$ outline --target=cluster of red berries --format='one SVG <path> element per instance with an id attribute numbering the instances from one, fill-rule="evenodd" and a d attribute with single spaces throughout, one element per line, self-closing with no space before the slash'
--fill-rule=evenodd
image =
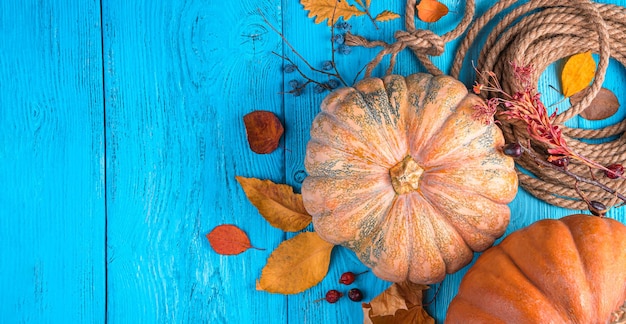
<path id="1" fill-rule="evenodd" d="M 329 303 L 336 303 L 344 294 L 339 291 L 335 289 L 330 289 L 326 294 L 324 299 Z M 353 283 L 358 275 L 363 274 L 361 273 L 356 274 L 352 272 L 344 272 L 339 279 L 339 283 L 346 285 L 349 285 Z M 348 298 L 353 301 L 358 302 L 364 299 L 363 294 L 359 288 L 353 288 L 348 291 Z"/>

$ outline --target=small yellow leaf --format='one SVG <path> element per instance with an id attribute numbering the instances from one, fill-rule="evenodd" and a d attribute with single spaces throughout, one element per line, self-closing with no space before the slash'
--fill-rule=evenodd
<path id="1" fill-rule="evenodd" d="M 419 4 L 416 7 L 418 14 L 418 18 L 423 21 L 430 23 L 438 21 L 439 19 L 448 14 L 449 10 L 447 6 L 440 2 L 436 0 L 421 0 Z"/>
<path id="2" fill-rule="evenodd" d="M 581 53 L 571 56 L 566 62 L 563 68 L 561 75 L 562 90 L 565 97 L 569 97 L 586 88 L 592 82 L 596 68 L 596 64 L 592 56 L 591 52 L 584 52 L 586 53 Z"/>
<path id="3" fill-rule="evenodd" d="M 383 22 L 392 20 L 396 19 L 400 17 L 400 15 L 395 13 L 388 10 L 385 10 L 379 14 L 375 17 L 375 20 L 378 21 Z"/>
<path id="4" fill-rule="evenodd" d="M 236 178 L 242 187 L 246 195 L 250 201 L 259 211 L 262 216 L 273 226 L 288 232 L 294 232 L 302 230 L 310 224 L 312 218 L 307 212 L 303 204 L 301 195 L 293 193 L 293 188 L 287 185 L 280 184 L 276 184 L 268 180 L 261 180 L 254 178 L 248 178 L 237 176 Z"/>
<path id="5" fill-rule="evenodd" d="M 361 11 L 356 7 L 350 4 L 345 0 L 337 1 L 339 0 L 300 0 L 301 4 L 303 5 L 305 10 L 309 11 L 308 17 L 311 18 L 316 17 L 314 22 L 318 24 L 328 19 L 327 23 L 329 27 L 341 17 L 345 20 L 349 19 L 353 16 L 360 16 L 365 14 L 365 12 Z"/>
<path id="6" fill-rule="evenodd" d="M 312 287 L 319 283 L 327 275 L 332 250 L 334 245 L 325 241 L 315 232 L 304 232 L 288 240 L 281 243 L 273 252 L 268 259 L 266 265 L 262 271 L 261 278 L 257 281 L 256 289 L 273 293 L 290 294 L 294 294 L 299 293 Z"/>

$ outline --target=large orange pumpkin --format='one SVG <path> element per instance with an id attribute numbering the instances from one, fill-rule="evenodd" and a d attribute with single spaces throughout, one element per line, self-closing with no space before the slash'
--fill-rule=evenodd
<path id="1" fill-rule="evenodd" d="M 517 193 L 517 180 L 513 160 L 501 152 L 503 137 L 498 127 L 478 116 L 475 107 L 483 101 L 467 91 L 464 85 L 451 77 L 415 74 L 407 77 L 392 75 L 383 79 L 373 78 L 363 80 L 353 87 L 340 89 L 326 98 L 311 127 L 311 139 L 307 147 L 305 165 L 309 175 L 303 183 L 302 192 L 305 207 L 312 216 L 315 230 L 325 240 L 348 247 L 380 278 L 396 282 L 408 280 L 418 283 L 431 283 L 441 281 L 445 275 L 456 271 L 470 262 L 474 251 L 483 251 L 503 234 L 509 222 L 509 203 Z"/>
<path id="2" fill-rule="evenodd" d="M 516 231 L 505 238 L 500 244 L 489 249 L 481 255 L 462 280 L 458 293 L 449 306 L 445 323 L 608 323 L 611 319 L 611 313 L 619 308 L 626 300 L 626 226 L 615 220 L 585 215 L 573 215 L 557 220 L 541 220 L 524 229 Z"/>

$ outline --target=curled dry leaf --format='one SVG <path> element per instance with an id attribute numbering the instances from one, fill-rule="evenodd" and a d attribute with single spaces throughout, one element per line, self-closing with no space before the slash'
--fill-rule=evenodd
<path id="1" fill-rule="evenodd" d="M 448 14 L 449 10 L 447 6 L 440 2 L 436 0 L 421 0 L 416 6 L 418 14 L 418 18 L 423 21 L 430 23 L 438 21 L 439 19 Z"/>
<path id="2" fill-rule="evenodd" d="M 618 110 L 620 106 L 618 99 L 612 91 L 605 88 L 601 88 L 597 95 L 592 101 L 589 106 L 584 109 L 580 114 L 580 116 L 588 120 L 601 120 L 613 116 Z M 581 91 L 570 97 L 570 105 L 575 105 L 583 99 L 585 91 Z"/>
<path id="3" fill-rule="evenodd" d="M 331 253 L 334 245 L 325 241 L 315 232 L 304 232 L 288 240 L 281 243 L 273 252 L 268 259 L 266 266 L 262 270 L 261 278 L 257 282 L 257 290 L 262 290 L 273 293 L 288 294 L 294 294 L 299 293 L 316 285 L 326 276 L 330 262 Z"/>
<path id="4" fill-rule="evenodd" d="M 314 21 L 317 25 L 318 24 L 326 20 L 329 27 L 341 17 L 345 20 L 349 19 L 353 16 L 360 16 L 366 13 L 354 6 L 349 4 L 346 0 L 302 0 L 299 2 L 303 5 L 305 10 L 309 11 L 308 17 L 311 18 L 316 17 Z"/>
<path id="5" fill-rule="evenodd" d="M 224 224 L 216 227 L 209 233 L 206 236 L 211 246 L 218 254 L 227 255 L 234 255 L 242 253 L 252 247 L 249 239 L 246 233 L 234 225 L 228 224 Z"/>
<path id="6" fill-rule="evenodd" d="M 242 187 L 246 195 L 252 204 L 258 209 L 260 213 L 271 225 L 284 231 L 291 232 L 300 231 L 309 225 L 312 219 L 305 209 L 302 200 L 302 196 L 293 192 L 293 188 L 287 185 L 281 184 L 276 184 L 268 180 L 261 180 L 254 178 L 248 178 L 237 176 L 236 178 Z"/>
<path id="7" fill-rule="evenodd" d="M 434 320 L 423 308 L 422 302 L 423 296 L 423 291 L 429 288 L 428 286 L 409 282 L 393 283 L 386 291 L 374 298 L 370 303 L 362 303 L 364 315 L 364 323 L 376 324 L 399 323 L 397 324 L 420 323 L 425 323 L 434 324 Z"/>
<path id="8" fill-rule="evenodd" d="M 400 16 L 400 15 L 395 13 L 388 10 L 384 10 L 375 17 L 374 19 L 377 21 L 383 22 L 393 20 L 401 17 Z"/>
<path id="9" fill-rule="evenodd" d="M 254 111 L 244 116 L 243 118 L 249 145 L 252 151 L 259 154 L 265 154 L 273 152 L 278 147 L 280 139 L 284 131 L 284 128 L 279 119 L 270 111 Z"/>
<path id="10" fill-rule="evenodd" d="M 593 79 L 596 69 L 596 64 L 591 52 L 590 51 L 582 53 L 576 54 L 570 57 L 566 62 L 563 68 L 561 75 L 562 90 L 565 97 L 570 97 L 587 87 Z"/>

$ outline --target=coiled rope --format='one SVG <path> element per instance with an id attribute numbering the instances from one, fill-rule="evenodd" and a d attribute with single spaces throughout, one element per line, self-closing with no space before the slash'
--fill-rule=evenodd
<path id="1" fill-rule="evenodd" d="M 382 47 L 382 49 L 366 67 L 367 78 L 385 55 L 392 55 L 387 74 L 392 72 L 397 53 L 405 48 L 410 48 L 428 71 L 435 75 L 443 74 L 432 62 L 429 56 L 440 55 L 446 42 L 458 38 L 467 28 L 467 33 L 459 46 L 450 72 L 451 76 L 458 78 L 467 53 L 479 34 L 497 16 L 497 25 L 490 30 L 477 61 L 476 70 L 494 72 L 504 91 L 510 94 L 523 91 L 523 85 L 515 77 L 510 62 L 519 66 L 532 66 L 531 84 L 537 84 L 539 77 L 546 67 L 558 60 L 574 54 L 591 51 L 600 55 L 594 80 L 581 101 L 557 115 L 554 121 L 562 130 L 568 145 L 578 153 L 605 166 L 615 163 L 626 164 L 626 120 L 604 128 L 592 130 L 566 127 L 564 123 L 577 115 L 589 105 L 601 88 L 611 56 L 626 67 L 626 8 L 608 4 L 600 4 L 587 0 L 533 0 L 529 1 L 509 0 L 499 1 L 484 14 L 472 23 L 474 12 L 474 0 L 467 0 L 464 17 L 455 29 L 441 36 L 426 30 L 415 30 L 415 0 L 408 0 L 406 4 L 405 21 L 406 31 L 397 31 L 394 35 L 397 41 L 391 44 L 380 41 L 369 41 L 361 37 L 350 34 L 346 35 L 346 44 L 353 46 Z M 609 208 L 620 201 L 618 197 L 597 186 L 586 183 L 579 183 L 572 177 L 556 170 L 538 165 L 530 155 L 525 154 L 516 160 L 520 185 L 532 195 L 553 205 L 570 209 L 587 210 L 589 205 L 581 197 L 580 192 L 589 200 L 599 201 Z M 534 155 L 546 158 L 545 148 L 529 138 L 525 124 L 517 123 L 501 118 L 499 123 L 507 142 L 532 143 L 529 148 Z M 626 179 L 607 179 L 600 170 L 593 170 L 573 159 L 567 170 L 581 177 L 593 179 L 620 193 L 626 192 Z M 603 139 L 601 144 L 590 144 L 586 139 Z"/>
<path id="2" fill-rule="evenodd" d="M 610 56 L 626 67 L 626 8 L 607 4 L 600 4 L 585 0 L 535 0 L 516 6 L 518 0 L 504 0 L 497 3 L 473 23 L 459 47 L 450 74 L 458 78 L 465 56 L 478 34 L 497 15 L 511 8 L 510 12 L 499 18 L 497 24 L 490 32 L 480 53 L 476 67 L 478 71 L 493 71 L 507 93 L 523 92 L 523 87 L 515 77 L 510 63 L 514 62 L 520 66 L 532 66 L 531 84 L 537 84 L 539 77 L 546 67 L 556 61 L 574 54 L 590 51 L 600 54 L 594 80 L 581 101 L 556 116 L 554 123 L 561 127 L 567 143 L 576 152 L 605 166 L 626 161 L 626 119 L 614 125 L 600 129 L 569 128 L 563 124 L 577 115 L 587 107 L 602 87 Z M 553 205 L 571 209 L 585 210 L 589 207 L 577 191 L 575 179 L 556 170 L 540 166 L 529 156 L 525 154 L 515 162 L 531 174 L 518 170 L 520 185 L 531 194 Z M 591 171 L 589 167 L 573 160 L 567 170 L 582 177 L 593 178 L 618 192 L 623 193 L 626 188 L 626 181 L 622 179 L 608 180 L 600 170 Z M 499 121 L 507 142 L 528 143 L 529 137 L 525 126 L 502 118 Z M 619 200 L 616 196 L 598 187 L 584 183 L 578 183 L 579 190 L 590 200 L 600 201 L 608 207 L 615 205 Z M 546 157 L 544 148 L 532 141 L 531 149 L 539 156 Z M 586 139 L 606 139 L 602 144 L 590 144 Z M 614 136 L 618 138 L 607 139 Z"/>

